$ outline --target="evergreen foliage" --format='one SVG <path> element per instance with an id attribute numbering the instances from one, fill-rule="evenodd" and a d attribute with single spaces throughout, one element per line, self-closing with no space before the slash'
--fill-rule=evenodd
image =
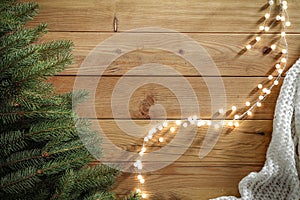
<path id="1" fill-rule="evenodd" d="M 96 135 L 86 120 L 78 119 L 72 111 L 72 99 L 75 95 L 79 102 L 87 95 L 83 92 L 62 94 L 55 94 L 53 86 L 45 81 L 47 78 L 61 71 L 72 62 L 72 41 L 55 41 L 47 43 L 41 43 L 37 40 L 47 32 L 45 23 L 32 28 L 24 27 L 25 23 L 32 19 L 38 12 L 38 3 L 19 3 L 15 1 L 1 0 L 0 5 L 0 111 L 0 145 L 1 165 L 0 172 L 1 176 L 0 185 L 0 199 L 11 200 L 44 200 L 48 199 L 55 200 L 75 200 L 79 199 L 90 200 L 101 199 L 106 200 L 115 199 L 114 193 L 110 192 L 116 176 L 119 171 L 104 165 L 90 166 L 88 165 L 93 159 L 80 138 L 76 126 L 88 136 Z M 99 138 L 89 138 L 83 142 L 93 142 L 94 147 L 99 149 Z M 139 199 L 138 195 L 134 194 L 125 199 Z"/>

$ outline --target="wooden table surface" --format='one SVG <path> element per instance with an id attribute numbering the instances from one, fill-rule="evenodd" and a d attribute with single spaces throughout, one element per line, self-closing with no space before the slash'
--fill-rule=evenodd
<path id="1" fill-rule="evenodd" d="M 211 119 L 211 101 L 208 90 L 203 78 L 213 80 L 222 77 L 226 91 L 226 95 L 228 108 L 235 104 L 238 108 L 243 108 L 246 100 L 254 101 L 260 93 L 256 89 L 257 84 L 264 82 L 268 74 L 273 70 L 279 55 L 277 50 L 266 55 L 262 53 L 262 49 L 273 41 L 278 40 L 279 26 L 262 36 L 262 40 L 249 51 L 240 54 L 241 49 L 255 37 L 259 26 L 267 9 L 265 0 L 254 0 L 250 1 L 242 0 L 184 0 L 180 1 L 168 0 L 116 0 L 112 1 L 102 0 L 70 0 L 66 1 L 58 0 L 38 0 L 40 7 L 40 14 L 28 25 L 32 26 L 45 21 L 48 25 L 49 33 L 43 37 L 41 41 L 48 41 L 60 39 L 72 40 L 75 44 L 74 51 L 74 63 L 68 69 L 51 79 L 59 92 L 71 91 L 79 68 L 81 64 L 90 51 L 103 41 L 115 35 L 131 29 L 147 27 L 159 27 L 177 31 L 186 35 L 194 40 L 204 47 L 218 67 L 220 74 L 212 74 L 206 77 L 201 76 L 189 62 L 171 52 L 164 51 L 157 49 L 138 49 L 122 56 L 113 62 L 105 71 L 101 81 L 101 87 L 97 88 L 96 118 L 112 141 L 121 148 L 131 151 L 141 148 L 142 139 L 129 136 L 118 127 L 113 117 L 110 104 L 112 92 L 121 77 L 133 82 L 138 79 L 162 77 L 167 80 L 176 82 L 177 76 L 158 73 L 151 76 L 139 75 L 123 77 L 127 72 L 134 67 L 154 61 L 174 68 L 190 83 L 198 99 L 198 104 L 201 111 L 201 118 Z M 243 121 L 240 126 L 229 132 L 225 129 L 211 152 L 204 159 L 199 159 L 198 155 L 200 147 L 206 132 L 205 128 L 200 128 L 192 144 L 180 158 L 165 168 L 145 174 L 146 179 L 145 190 L 150 195 L 148 199 L 182 199 L 186 200 L 207 199 L 225 195 L 239 196 L 238 189 L 238 184 L 241 179 L 252 171 L 259 171 L 263 165 L 267 148 L 271 138 L 272 128 L 272 120 L 276 101 L 282 80 L 279 86 L 274 89 L 261 108 L 256 109 L 251 117 Z M 140 87 L 130 96 L 129 106 L 130 118 L 126 117 L 124 113 L 114 116 L 118 120 L 132 120 L 141 125 L 149 123 L 150 106 L 157 104 L 163 105 L 166 111 L 168 119 L 177 119 L 181 117 L 180 104 L 176 96 L 166 87 L 155 84 L 148 84 Z M 300 0 L 290 0 L 288 10 L 292 26 L 288 28 L 287 37 L 289 44 L 289 55 L 288 66 L 292 65 L 299 57 L 300 40 Z M 124 173 L 117 180 L 114 191 L 121 196 L 136 188 L 137 182 L 134 174 Z M 87 82 L 94 83 L 98 77 L 93 75 L 92 71 L 86 70 L 83 75 Z M 114 32 L 114 19 L 117 19 L 117 32 Z M 117 103 L 122 103 L 124 99 L 117 99 Z"/>

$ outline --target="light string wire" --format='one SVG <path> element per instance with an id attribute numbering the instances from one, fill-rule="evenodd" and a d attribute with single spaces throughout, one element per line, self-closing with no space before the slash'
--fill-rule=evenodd
<path id="1" fill-rule="evenodd" d="M 287 66 L 288 56 L 288 45 L 286 35 L 286 30 L 291 24 L 287 10 L 288 6 L 286 0 L 279 0 L 280 12 L 270 24 L 268 25 L 271 15 L 272 10 L 274 5 L 274 0 L 268 0 L 269 7 L 269 11 L 264 15 L 264 20 L 263 25 L 259 26 L 260 34 L 254 39 L 256 40 L 255 44 L 248 44 L 245 46 L 245 50 L 250 50 L 252 47 L 254 45 L 261 40 L 260 35 L 270 30 L 276 23 L 281 22 L 281 26 L 280 39 L 275 43 L 270 45 L 269 49 L 273 51 L 280 45 L 282 40 L 284 44 L 284 48 L 281 49 L 281 54 L 280 61 L 276 63 L 274 67 L 278 73 L 276 79 L 271 73 L 268 77 L 268 82 L 274 81 L 269 87 L 263 87 L 263 84 L 258 84 L 257 86 L 261 93 L 256 101 L 252 103 L 250 101 L 246 101 L 245 105 L 247 109 L 243 113 L 239 115 L 236 114 L 232 120 L 228 120 L 227 124 L 223 123 L 221 124 L 215 123 L 213 127 L 218 128 L 222 125 L 226 125 L 230 127 L 238 127 L 239 123 L 238 121 L 252 115 L 252 111 L 256 108 L 262 106 L 262 103 L 271 92 L 274 87 L 278 85 L 283 73 Z M 180 125 L 184 128 L 188 127 L 188 125 L 193 125 L 199 127 L 204 126 L 204 125 L 208 126 L 212 125 L 211 120 L 202 120 L 195 115 L 183 120 L 167 120 L 153 127 L 144 138 L 141 150 L 140 150 L 138 158 L 133 164 L 137 171 L 137 178 L 138 182 L 136 192 L 144 199 L 148 198 L 149 195 L 144 191 L 144 184 L 146 181 L 142 173 L 143 171 L 143 157 L 147 150 L 147 143 L 153 139 L 153 137 L 165 129 L 168 129 L 168 132 L 174 133 Z M 231 110 L 233 112 L 237 112 L 237 107 L 232 105 Z M 164 142 L 164 138 L 160 136 L 158 140 L 160 143 Z M 224 113 L 224 109 L 218 109 L 220 114 Z M 170 123 L 173 126 L 169 126 Z"/>

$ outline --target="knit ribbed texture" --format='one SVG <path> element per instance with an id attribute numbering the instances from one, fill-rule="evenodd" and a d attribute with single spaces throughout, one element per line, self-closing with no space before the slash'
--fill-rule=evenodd
<path id="1" fill-rule="evenodd" d="M 241 180 L 238 187 L 242 198 L 231 197 L 221 197 L 214 200 L 234 200 L 238 199 L 245 200 L 300 200 L 300 188 L 299 179 L 300 169 L 299 165 L 300 159 L 299 154 L 300 156 L 300 58 L 287 73 L 285 78 L 277 101 L 273 123 L 273 128 L 272 139 L 268 148 L 265 165 L 260 172 L 253 172 Z"/>

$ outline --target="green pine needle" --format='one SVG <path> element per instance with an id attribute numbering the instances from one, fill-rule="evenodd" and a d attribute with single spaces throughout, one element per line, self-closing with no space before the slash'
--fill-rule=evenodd
<path id="1" fill-rule="evenodd" d="M 54 86 L 45 80 L 63 70 L 73 61 L 72 51 L 73 43 L 69 41 L 54 41 L 45 43 L 38 40 L 47 32 L 45 23 L 32 28 L 24 27 L 25 23 L 31 20 L 38 12 L 38 3 L 20 2 L 12 0 L 0 0 L 0 6 L 0 119 L 0 156 L 0 199 L 11 200 L 76 200 L 80 199 L 89 200 L 109 200 L 116 199 L 115 194 L 111 191 L 116 177 L 120 173 L 115 167 L 103 165 L 89 166 L 95 159 L 90 152 L 94 152 L 98 156 L 102 155 L 100 134 L 91 128 L 91 123 L 86 119 L 81 119 L 72 111 L 77 105 L 86 99 L 88 95 L 86 91 L 71 92 L 63 94 L 56 94 Z M 140 198 L 137 194 L 129 195 L 127 200 L 136 200 Z"/>
<path id="2" fill-rule="evenodd" d="M 28 168 L 23 169 L 9 174 L 3 177 L 1 177 L 0 184 L 1 182 L 0 189 L 8 193 L 20 193 L 25 191 L 33 187 L 39 182 L 42 181 L 38 178 L 37 173 L 37 168 L 32 167 L 28 167 Z"/>

